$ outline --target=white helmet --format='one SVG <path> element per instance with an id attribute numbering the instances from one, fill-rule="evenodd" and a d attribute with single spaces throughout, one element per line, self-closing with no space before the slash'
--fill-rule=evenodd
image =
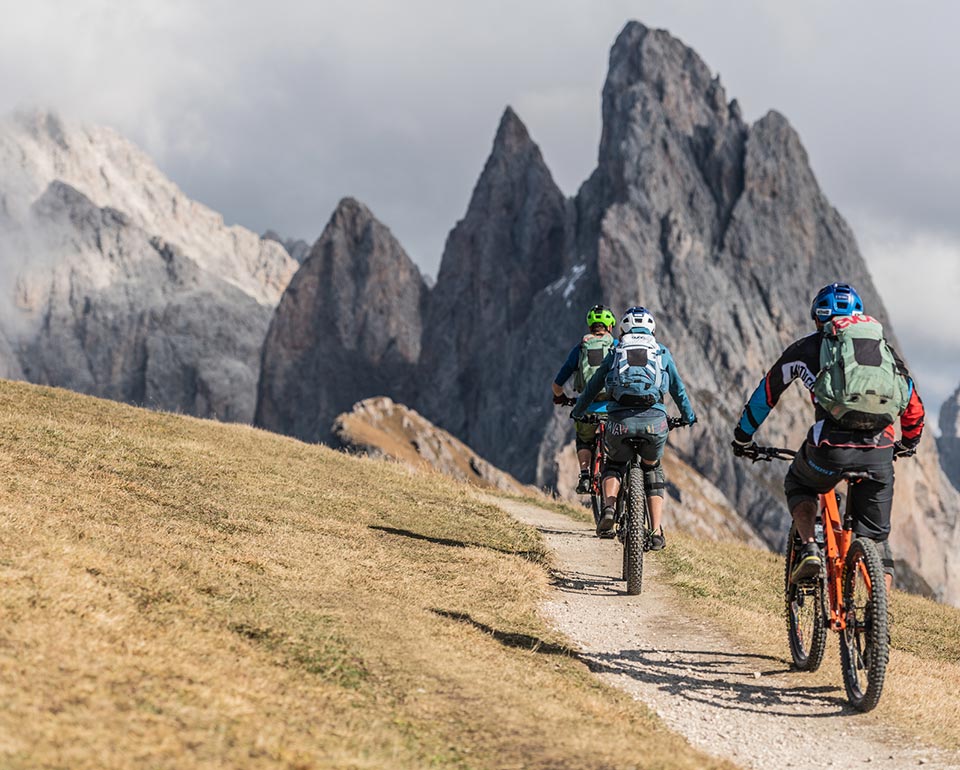
<path id="1" fill-rule="evenodd" d="M 655 320 L 650 312 L 645 308 L 641 306 L 629 308 L 625 313 L 620 322 L 619 327 L 619 331 L 621 335 L 630 333 L 635 329 L 641 329 L 651 334 L 655 334 L 656 326 Z"/>

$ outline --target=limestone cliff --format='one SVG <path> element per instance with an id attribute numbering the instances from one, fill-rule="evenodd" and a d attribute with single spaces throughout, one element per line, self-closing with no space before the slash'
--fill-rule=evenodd
<path id="1" fill-rule="evenodd" d="M 333 420 L 357 401 L 373 395 L 388 395 L 404 402 L 414 398 L 414 367 L 420 356 L 421 332 L 421 305 L 427 289 L 418 270 L 391 233 L 360 203 L 352 199 L 343 199 L 279 303 L 264 343 L 256 425 L 311 441 L 330 441 Z"/>
<path id="2" fill-rule="evenodd" d="M 0 373 L 144 405 L 230 420 L 252 420 L 259 372 L 259 352 L 272 309 L 296 266 L 281 246 L 240 227 L 226 227 L 220 215 L 186 197 L 139 149 L 109 129 L 69 124 L 49 113 L 20 114 L 0 124 Z"/>

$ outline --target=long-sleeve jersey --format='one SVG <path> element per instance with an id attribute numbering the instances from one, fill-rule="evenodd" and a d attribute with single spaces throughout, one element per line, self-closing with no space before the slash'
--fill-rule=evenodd
<path id="1" fill-rule="evenodd" d="M 660 345 L 661 362 L 666 382 L 667 389 L 685 421 L 692 423 L 695 419 L 695 414 L 683 383 L 671 354 L 665 346 Z M 585 387 L 571 413 L 575 417 L 582 416 L 597 395 L 604 387 L 606 378 L 613 366 L 617 350 L 611 350 Z M 621 406 L 612 401 L 607 411 L 612 414 L 625 410 L 635 410 L 635 407 Z M 651 407 L 666 413 L 666 408 L 661 397 L 660 401 Z"/>
<path id="2" fill-rule="evenodd" d="M 875 447 L 880 448 L 892 446 L 896 438 L 893 424 L 878 432 L 846 429 L 830 418 L 827 412 L 813 398 L 812 391 L 820 365 L 821 332 L 818 331 L 791 344 L 762 379 L 745 406 L 737 427 L 738 438 L 751 438 L 795 378 L 799 379 L 810 392 L 815 408 L 815 422 L 808 434 L 807 441 L 815 446 L 822 444 L 845 447 Z M 924 406 L 901 358 L 891 349 L 899 371 L 907 380 L 910 390 L 908 405 L 900 419 L 901 435 L 905 441 L 913 443 L 919 440 L 924 424 Z"/>

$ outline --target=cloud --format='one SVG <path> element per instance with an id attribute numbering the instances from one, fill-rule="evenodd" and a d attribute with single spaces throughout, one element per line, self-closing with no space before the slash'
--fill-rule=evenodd
<path id="1" fill-rule="evenodd" d="M 929 412 L 928 424 L 935 425 L 939 407 L 960 383 L 960 338 L 957 334 L 956 298 L 960 295 L 960 239 L 931 232 L 905 231 L 895 222 L 865 222 L 860 230 L 868 234 L 861 241 L 861 247 L 896 329 L 902 352 L 910 367 Z"/>
<path id="2" fill-rule="evenodd" d="M 436 272 L 447 232 L 464 212 L 505 104 L 512 104 L 527 124 L 563 190 L 571 195 L 594 167 L 600 131 L 600 95 L 609 47 L 628 18 L 666 28 L 700 52 L 752 120 L 775 107 L 797 127 L 826 194 L 854 226 L 905 344 L 931 361 L 932 394 L 957 372 L 946 363 L 933 373 L 934 362 L 955 352 L 949 340 L 921 332 L 938 327 L 952 303 L 940 290 L 918 306 L 901 305 L 893 254 L 909 253 L 936 276 L 956 262 L 955 250 L 930 246 L 960 242 L 960 155 L 954 151 L 960 104 L 953 96 L 960 73 L 960 50 L 954 42 L 960 6 L 943 0 L 908 7 L 892 0 L 794 3 L 651 0 L 540 0 L 452 3 L 441 0 L 355 0 L 348 2 L 185 0 L 36 0 L 6 8 L 0 32 L 0 113 L 21 106 L 53 107 L 70 117 L 110 124 L 141 145 L 188 194 L 224 213 L 227 221 L 313 240 L 341 196 L 354 195 L 370 205 L 427 273 Z M 877 224 L 896 225 L 896 238 Z"/>

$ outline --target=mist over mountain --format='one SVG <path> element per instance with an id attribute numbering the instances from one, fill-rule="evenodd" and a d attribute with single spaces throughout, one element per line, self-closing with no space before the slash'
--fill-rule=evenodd
<path id="1" fill-rule="evenodd" d="M 857 285 L 870 313 L 886 323 L 891 340 L 896 337 L 850 228 L 821 192 L 800 139 L 785 117 L 772 111 L 750 125 L 698 54 L 670 34 L 629 23 L 613 45 L 602 101 L 603 125 L 597 168 L 572 200 L 564 198 L 519 116 L 508 107 L 466 213 L 448 237 L 436 286 L 425 295 L 420 314 L 412 303 L 394 309 L 406 330 L 422 324 L 421 353 L 394 366 L 354 345 L 353 373 L 376 370 L 384 395 L 406 403 L 523 482 L 556 486 L 558 456 L 573 436 L 568 414 L 549 403 L 549 382 L 582 331 L 586 308 L 601 300 L 618 310 L 644 303 L 658 319 L 658 336 L 672 351 L 699 415 L 698 426 L 670 437 L 681 458 L 719 488 L 770 546 L 780 546 L 789 520 L 781 490 L 784 467 L 758 467 L 735 461 L 729 449 L 733 425 L 745 398 L 787 344 L 811 331 L 809 299 L 820 286 L 839 279 Z M 892 544 L 904 568 L 950 601 L 960 601 L 960 498 L 941 471 L 934 441 L 928 435 L 915 462 L 899 464 Z M 787 395 L 762 430 L 763 442 L 798 446 L 812 417 L 808 395 L 798 389 Z M 283 399 L 282 416 L 258 424 L 280 430 L 299 413 L 314 414 L 337 396 L 338 381 L 315 376 L 301 386 L 296 400 Z M 405 272 L 401 252 L 386 241 L 339 257 L 361 270 L 367 253 L 393 253 L 395 268 L 374 271 L 387 281 L 382 294 L 397 297 L 392 275 Z M 328 329 L 314 326 L 314 339 L 297 338 L 295 354 L 268 338 L 263 359 L 293 361 L 327 345 Z M 353 310 L 325 294 L 316 311 L 330 318 Z M 286 324 L 288 312 L 282 302 L 273 325 Z M 272 387 L 265 367 L 260 391 Z M 310 438 L 324 438 L 320 424 Z"/>
<path id="2" fill-rule="evenodd" d="M 281 246 L 240 227 L 226 227 L 220 215 L 186 197 L 143 153 L 110 129 L 72 125 L 49 113 L 18 114 L 0 124 L 0 374 L 144 405 L 208 417 L 250 422 L 254 411 L 262 342 L 273 308 L 297 266 Z"/>

